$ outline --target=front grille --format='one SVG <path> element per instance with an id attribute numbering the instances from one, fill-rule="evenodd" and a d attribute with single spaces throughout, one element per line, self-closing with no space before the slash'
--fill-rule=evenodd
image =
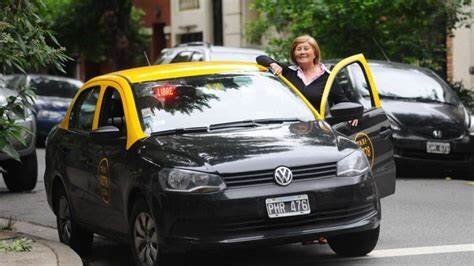
<path id="1" fill-rule="evenodd" d="M 454 139 L 463 136 L 464 132 L 463 128 L 458 128 L 454 126 L 452 127 L 444 127 L 441 131 L 442 137 L 439 139 Z M 433 131 L 436 130 L 440 130 L 438 129 L 439 128 L 426 126 L 427 127 L 421 127 L 411 128 L 411 131 L 415 134 L 430 139 L 435 139 L 433 135 Z"/>
<path id="2" fill-rule="evenodd" d="M 469 158 L 469 154 L 461 153 L 439 154 L 428 153 L 425 151 L 416 150 L 412 149 L 402 149 L 396 148 L 395 153 L 402 157 L 417 158 L 425 160 L 442 161 L 468 161 L 470 157 Z"/>
<path id="3" fill-rule="evenodd" d="M 229 187 L 233 187 L 254 185 L 265 184 L 274 182 L 274 169 L 267 169 L 269 170 L 264 170 L 248 172 L 244 172 L 228 174 L 221 174 L 228 188 Z M 293 174 L 293 180 L 297 181 L 299 180 L 312 179 L 316 179 L 334 176 L 337 174 L 337 165 L 334 161 L 334 163 L 329 163 L 310 165 L 294 167 L 289 167 Z"/>
<path id="4" fill-rule="evenodd" d="M 310 225 L 318 225 L 342 223 L 366 216 L 376 212 L 374 204 L 367 204 L 365 205 L 321 211 L 314 211 L 310 214 L 301 216 L 286 217 L 273 219 L 268 218 L 252 219 L 244 219 L 237 221 L 220 222 L 222 223 L 215 226 L 216 233 L 238 233 L 255 232 L 276 229 Z"/>

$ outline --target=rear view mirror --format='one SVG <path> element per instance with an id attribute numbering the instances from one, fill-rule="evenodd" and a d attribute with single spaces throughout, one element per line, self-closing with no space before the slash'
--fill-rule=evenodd
<path id="1" fill-rule="evenodd" d="M 363 114 L 364 108 L 361 104 L 352 102 L 343 102 L 336 104 L 330 108 L 330 111 L 331 117 L 327 117 L 326 121 L 332 124 L 361 118 Z"/>
<path id="2" fill-rule="evenodd" d="M 94 137 L 99 140 L 103 140 L 116 138 L 120 137 L 120 131 L 117 127 L 113 126 L 104 126 L 96 129 L 91 132 L 91 136 Z"/>

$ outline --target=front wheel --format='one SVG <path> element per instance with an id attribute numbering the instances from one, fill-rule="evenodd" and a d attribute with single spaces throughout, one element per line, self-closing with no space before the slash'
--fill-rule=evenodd
<path id="1" fill-rule="evenodd" d="M 136 265 L 145 265 L 149 266 L 158 264 L 160 251 L 158 243 L 158 233 L 155 219 L 144 200 L 138 200 L 133 207 L 130 218 L 131 223 L 130 228 L 131 232 L 132 252 Z"/>
<path id="2" fill-rule="evenodd" d="M 57 193 L 56 201 L 57 211 L 56 217 L 58 234 L 61 242 L 69 246 L 80 255 L 87 255 L 91 250 L 92 245 L 93 241 L 93 233 L 87 230 L 75 222 L 72 216 L 71 212 L 71 208 L 68 200 L 63 189 Z"/>
<path id="3" fill-rule="evenodd" d="M 379 238 L 379 234 L 380 226 L 375 229 L 347 234 L 333 236 L 335 237 L 328 238 L 328 242 L 332 250 L 336 253 L 341 256 L 350 257 L 359 256 L 363 256 L 371 252 L 375 247 Z"/>

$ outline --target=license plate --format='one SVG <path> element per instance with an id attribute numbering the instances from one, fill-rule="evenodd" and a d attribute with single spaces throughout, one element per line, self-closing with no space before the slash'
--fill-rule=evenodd
<path id="1" fill-rule="evenodd" d="M 308 197 L 307 195 L 297 195 L 295 196 L 291 196 L 275 198 L 270 198 L 266 199 L 266 205 L 268 216 L 269 218 L 273 218 L 293 216 L 308 214 L 310 213 L 310 207 Z"/>
<path id="2" fill-rule="evenodd" d="M 427 142 L 426 147 L 427 154 L 428 153 L 445 154 L 449 154 L 450 152 L 450 143 L 434 142 Z"/>

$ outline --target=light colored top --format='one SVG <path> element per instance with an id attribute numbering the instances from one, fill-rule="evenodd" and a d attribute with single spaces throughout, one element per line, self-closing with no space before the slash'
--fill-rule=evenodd
<path id="1" fill-rule="evenodd" d="M 318 65 L 318 71 L 315 76 L 308 80 L 304 74 L 304 73 L 300 66 L 296 65 L 293 65 L 289 66 L 289 70 L 290 69 L 297 72 L 297 76 L 302 80 L 305 85 L 306 86 L 310 84 L 317 79 L 322 76 L 325 72 L 330 73 L 329 69 L 324 65 L 325 64 L 320 63 Z"/>

